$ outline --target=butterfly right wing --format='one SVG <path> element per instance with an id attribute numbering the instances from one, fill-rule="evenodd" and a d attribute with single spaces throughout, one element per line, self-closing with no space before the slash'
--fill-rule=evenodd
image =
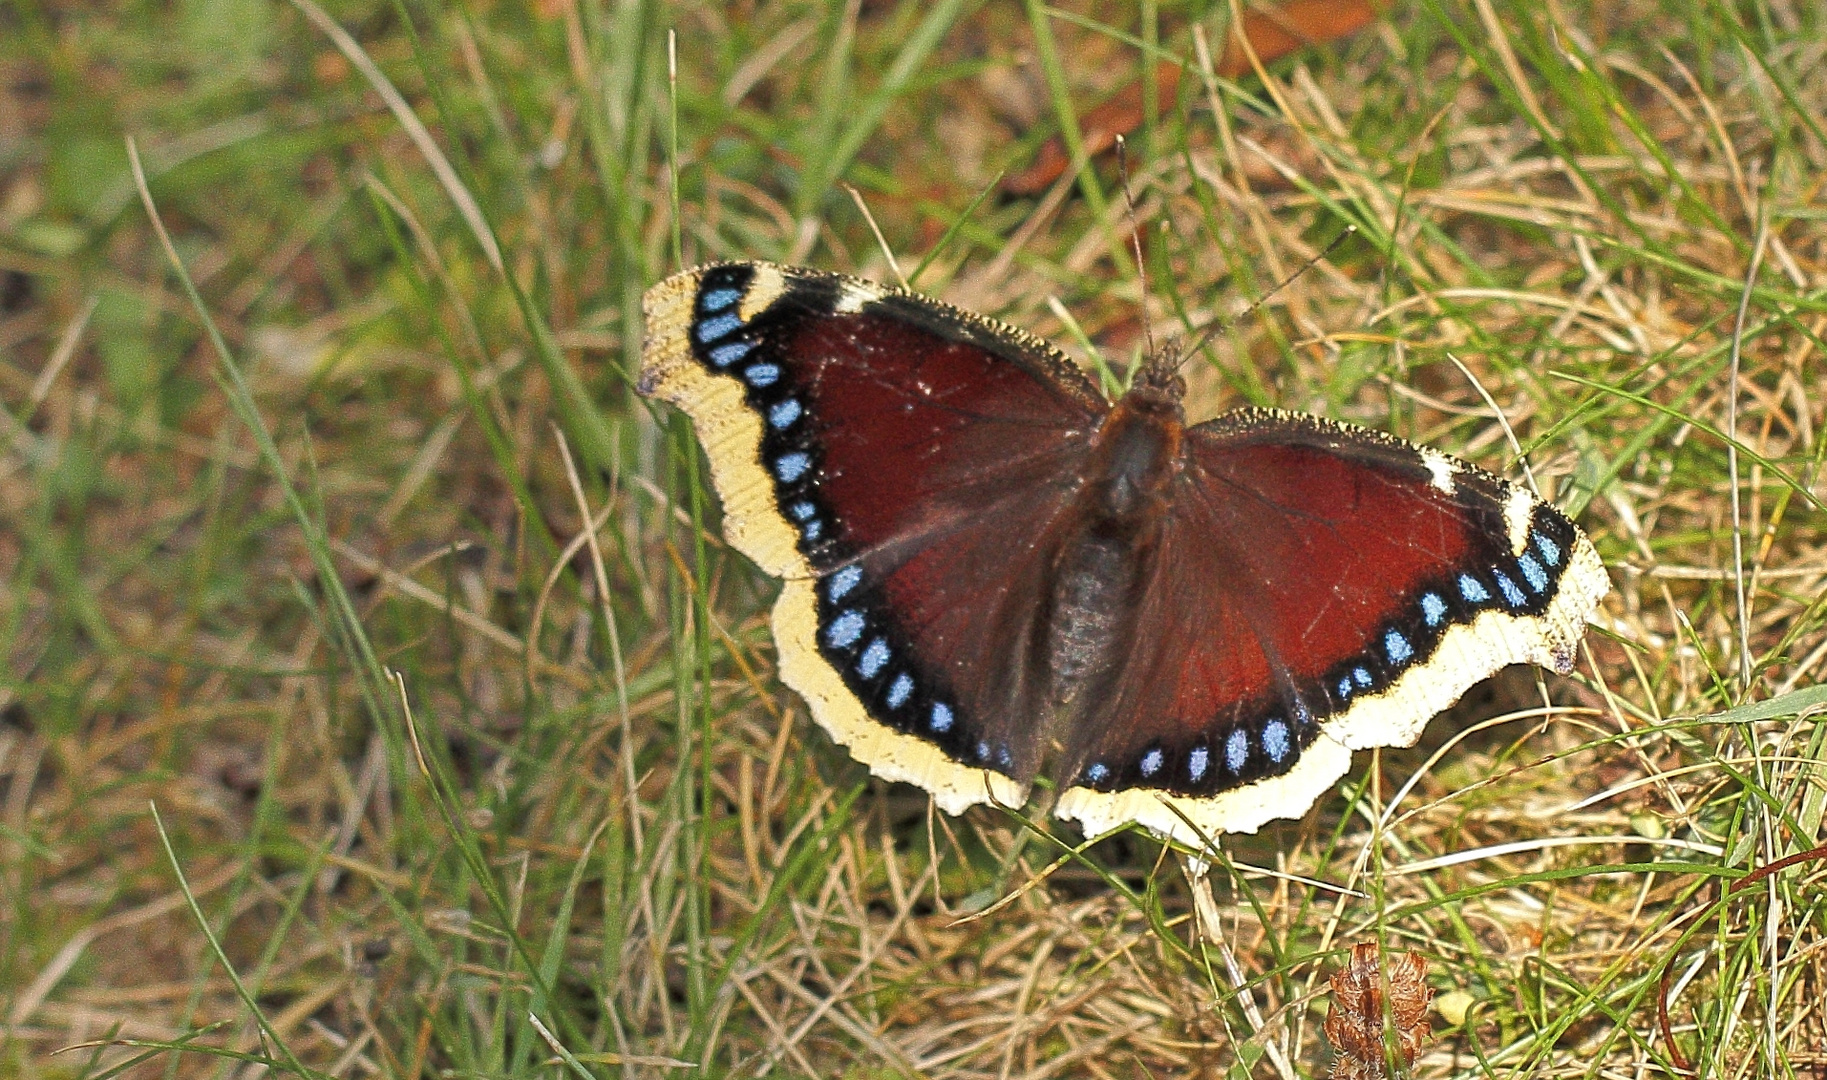
<path id="1" fill-rule="evenodd" d="M 1610 586 L 1595 548 L 1569 519 L 1525 489 L 1440 453 L 1376 432 L 1297 413 L 1241 410 L 1188 429 L 1186 464 L 1137 618 L 1153 632 L 1138 639 L 1097 731 L 1087 735 L 1058 811 L 1096 832 L 1131 820 L 1197 845 L 1203 832 L 1254 831 L 1270 818 L 1298 816 L 1348 768 L 1352 748 L 1412 745 L 1427 722 L 1471 686 L 1506 665 L 1526 660 L 1567 673 L 1587 619 Z"/>

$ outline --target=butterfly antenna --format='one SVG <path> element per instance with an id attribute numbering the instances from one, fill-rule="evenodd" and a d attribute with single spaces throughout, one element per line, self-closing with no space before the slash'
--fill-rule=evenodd
<path id="1" fill-rule="evenodd" d="M 1140 287 L 1140 312 L 1148 354 L 1151 361 L 1157 354 L 1148 313 L 1148 301 L 1149 295 L 1143 251 L 1140 241 L 1140 227 L 1129 179 L 1126 149 L 1126 138 L 1119 134 L 1115 141 L 1120 176 L 1132 232 L 1131 239 Z"/>
<path id="2" fill-rule="evenodd" d="M 1323 248 L 1237 315 L 1233 317 L 1215 320 L 1207 325 L 1194 342 L 1182 355 L 1183 359 L 1188 359 L 1197 354 L 1216 332 L 1230 327 L 1248 317 L 1319 262 L 1327 258 L 1344 240 L 1358 231 L 1357 225 L 1348 225 Z"/>

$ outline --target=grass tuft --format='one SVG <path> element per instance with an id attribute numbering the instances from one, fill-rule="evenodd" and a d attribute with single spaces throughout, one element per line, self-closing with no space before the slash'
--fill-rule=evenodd
<path id="1" fill-rule="evenodd" d="M 1807 4 L 1513 5 L 1431 0 L 1237 81 L 1216 75 L 1232 4 L 537 4 L 463 9 L 365 2 L 59 5 L 20 1 L 0 10 L 0 1076 L 1325 1076 L 1325 987 L 1359 941 L 1423 957 L 1436 1008 L 1415 1076 L 1807 1076 L 1827 1063 L 1823 816 L 1827 809 L 1827 480 L 1824 14 Z M 1615 582 L 1572 679 L 1513 669 L 1475 689 L 1411 750 L 1368 755 L 1306 818 L 1233 839 L 1204 874 L 1142 834 L 1085 840 L 1059 824 L 983 809 L 948 819 L 910 789 L 877 783 L 820 734 L 777 682 L 765 618 L 775 586 L 725 547 L 688 426 L 633 394 L 642 289 L 674 269 L 715 258 L 782 258 L 887 279 L 896 262 L 926 291 L 1048 335 L 1117 381 L 1152 328 L 1185 336 L 1227 319 L 1188 368 L 1196 417 L 1244 402 L 1304 409 L 1389 430 L 1534 482 L 1593 534 Z M 1147 74 L 1129 167 L 1147 270 L 1145 295 L 1114 163 L 1089 157 L 1085 119 Z M 1000 191 L 1055 136 L 1080 165 L 1032 198 Z"/>

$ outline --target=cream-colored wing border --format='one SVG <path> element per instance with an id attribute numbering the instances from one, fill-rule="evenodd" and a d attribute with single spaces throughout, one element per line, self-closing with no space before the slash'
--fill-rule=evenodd
<path id="1" fill-rule="evenodd" d="M 723 532 L 729 543 L 774 577 L 809 576 L 811 571 L 797 549 L 797 534 L 777 510 L 771 478 L 761 465 L 762 420 L 746 404 L 743 385 L 736 377 L 712 373 L 694 358 L 689 340 L 701 270 L 674 276 L 650 288 L 643 298 L 646 332 L 639 392 L 662 399 L 686 412 L 709 462 L 712 481 L 724 508 Z"/>
<path id="2" fill-rule="evenodd" d="M 732 546 L 785 583 L 774 610 L 773 625 L 782 681 L 806 700 L 816 723 L 880 778 L 923 786 L 946 813 L 957 814 L 974 804 L 992 802 L 1017 807 L 1026 802 L 1026 788 L 1002 774 L 957 764 L 933 744 L 875 722 L 818 649 L 816 575 L 797 547 L 797 535 L 777 506 L 772 479 L 761 461 L 762 421 L 747 405 L 741 380 L 706 369 L 693 355 L 689 339 L 702 269 L 679 274 L 648 289 L 643 301 L 646 329 L 639 390 L 677 406 L 690 417 L 724 510 L 723 533 Z M 791 287 L 779 268 L 761 264 L 737 308 L 745 324 Z"/>
<path id="3" fill-rule="evenodd" d="M 863 706 L 817 649 L 817 601 L 814 580 L 799 577 L 787 579 L 774 609 L 773 624 L 782 681 L 806 700 L 817 723 L 876 775 L 888 780 L 912 783 L 929 791 L 939 808 L 955 816 L 973 804 L 992 803 L 1019 808 L 1026 802 L 1027 790 L 1002 773 L 957 764 L 933 744 L 884 725 L 868 716 Z"/>
<path id="4" fill-rule="evenodd" d="M 1150 789 L 1133 789 L 1106 793 L 1083 787 L 1072 787 L 1061 795 L 1054 814 L 1080 822 L 1087 836 L 1095 836 L 1133 820 L 1157 835 L 1200 849 L 1223 833 L 1254 833 L 1272 818 L 1298 818 L 1349 769 L 1352 751 L 1321 732 L 1302 753 L 1289 772 L 1206 798 L 1193 798 Z"/>

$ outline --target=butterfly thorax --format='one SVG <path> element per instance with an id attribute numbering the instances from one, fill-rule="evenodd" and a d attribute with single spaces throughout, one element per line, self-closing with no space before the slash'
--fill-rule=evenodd
<path id="1" fill-rule="evenodd" d="M 1067 527 L 1059 545 L 1045 627 L 1049 697 L 1056 731 L 1071 731 L 1079 717 L 1098 711 L 1105 687 L 1119 674 L 1149 560 L 1167 511 L 1170 486 L 1180 467 L 1184 421 L 1177 395 L 1167 388 L 1138 384 L 1115 405 L 1094 436 L 1086 482 L 1065 517 Z"/>
<path id="2" fill-rule="evenodd" d="M 1087 517 L 1120 530 L 1133 530 L 1163 510 L 1168 487 L 1179 466 L 1185 419 L 1176 393 L 1152 385 L 1138 384 L 1115 405 L 1094 436 L 1087 488 L 1097 497 L 1098 505 L 1084 508 Z"/>

